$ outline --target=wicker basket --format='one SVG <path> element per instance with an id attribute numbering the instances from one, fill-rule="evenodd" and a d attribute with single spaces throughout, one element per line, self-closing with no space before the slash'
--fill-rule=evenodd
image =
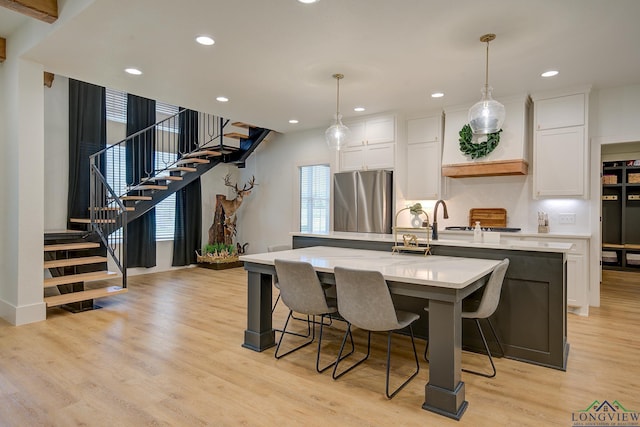
<path id="1" fill-rule="evenodd" d="M 629 173 L 628 176 L 628 183 L 640 183 L 640 173 Z"/>

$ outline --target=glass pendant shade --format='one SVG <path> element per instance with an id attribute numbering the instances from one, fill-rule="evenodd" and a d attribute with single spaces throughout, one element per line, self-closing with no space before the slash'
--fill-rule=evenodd
<path id="1" fill-rule="evenodd" d="M 348 127 L 343 124 L 341 120 L 342 116 L 339 114 L 336 115 L 335 123 L 331 126 L 325 131 L 325 137 L 329 148 L 339 151 L 341 148 L 345 147 L 350 137 L 350 131 Z"/>
<path id="2" fill-rule="evenodd" d="M 468 121 L 473 133 L 480 135 L 484 135 L 497 132 L 501 129 L 506 116 L 505 107 L 499 102 L 493 99 L 491 95 L 491 87 L 486 86 L 482 90 L 482 99 L 471 107 L 468 113 Z"/>
<path id="3" fill-rule="evenodd" d="M 337 89 L 335 122 L 325 132 L 325 138 L 329 148 L 338 151 L 342 148 L 345 147 L 350 137 L 350 130 L 341 121 L 342 117 L 339 111 L 339 87 L 340 89 L 339 83 L 340 79 L 344 78 L 344 75 L 338 73 L 331 76 L 336 79 Z"/>

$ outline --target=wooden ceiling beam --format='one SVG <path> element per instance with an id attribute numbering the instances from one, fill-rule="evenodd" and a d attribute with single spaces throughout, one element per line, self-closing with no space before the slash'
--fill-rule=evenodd
<path id="1" fill-rule="evenodd" d="M 54 74 L 49 72 L 44 72 L 44 85 L 49 88 L 51 88 L 52 85 L 54 80 Z"/>
<path id="2" fill-rule="evenodd" d="M 7 8 L 28 16 L 48 23 L 54 23 L 58 18 L 58 7 L 57 0 L 0 0 L 0 5 Z"/>
<path id="3" fill-rule="evenodd" d="M 6 58 L 6 39 L 0 37 L 0 63 L 4 62 Z"/>

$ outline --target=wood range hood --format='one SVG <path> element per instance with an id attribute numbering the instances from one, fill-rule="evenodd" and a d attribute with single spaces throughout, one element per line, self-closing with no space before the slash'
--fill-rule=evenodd
<path id="1" fill-rule="evenodd" d="M 518 160 L 504 160 L 492 161 L 442 165 L 442 176 L 454 178 L 479 177 L 496 176 L 524 175 L 528 175 L 528 162 L 522 158 Z"/>
<path id="2" fill-rule="evenodd" d="M 454 178 L 505 176 L 528 176 L 530 149 L 530 142 L 532 134 L 532 117 L 531 100 L 527 93 L 509 98 L 500 98 L 507 112 L 500 136 L 499 143 L 495 149 L 485 157 L 478 159 L 472 159 L 460 151 L 460 132 L 464 125 L 468 124 L 468 105 L 453 107 L 445 110 L 445 128 L 443 144 L 442 169 L 442 176 Z"/>

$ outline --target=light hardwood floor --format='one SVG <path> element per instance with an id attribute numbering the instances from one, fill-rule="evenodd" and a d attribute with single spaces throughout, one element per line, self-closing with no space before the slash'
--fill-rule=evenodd
<path id="1" fill-rule="evenodd" d="M 628 409 L 640 411 L 640 281 L 637 275 L 605 272 L 601 308 L 592 308 L 589 317 L 569 316 L 568 335 L 571 346 L 567 372 L 504 359 L 496 360 L 498 375 L 493 380 L 463 373 L 469 407 L 460 423 L 421 409 L 429 368 L 424 361 L 419 376 L 392 400 L 384 398 L 384 335 L 376 335 L 371 361 L 334 382 L 329 373 L 317 374 L 314 368 L 315 347 L 311 346 L 276 362 L 273 348 L 260 354 L 241 347 L 246 321 L 246 273 L 241 269 L 222 271 L 194 268 L 129 278 L 129 293 L 98 302 L 103 309 L 76 314 L 50 308 L 45 322 L 15 327 L 0 320 L 0 426 L 140 426 L 153 425 L 182 426 L 304 426 L 422 426 L 426 425 L 477 426 L 572 426 L 572 413 L 586 408 L 593 400 L 617 400 Z M 407 372 L 412 367 L 408 352 L 394 352 L 394 372 Z M 477 368 L 486 362 L 485 356 L 463 353 L 463 365 Z M 274 325 L 280 326 L 287 311 L 281 304 L 274 317 Z M 330 348 L 341 336 L 341 325 L 326 338 Z M 408 343 L 403 336 L 394 342 L 396 350 Z"/>

